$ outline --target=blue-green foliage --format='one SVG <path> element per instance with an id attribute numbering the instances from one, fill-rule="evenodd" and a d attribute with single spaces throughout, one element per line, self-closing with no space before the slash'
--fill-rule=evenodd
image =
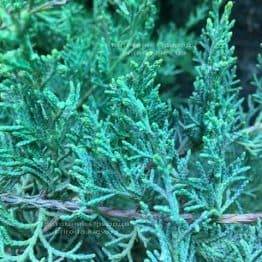
<path id="1" fill-rule="evenodd" d="M 167 46 L 162 44 L 196 43 L 198 37 L 189 31 L 205 18 L 208 8 L 206 1 L 192 11 L 183 29 L 173 24 L 157 27 L 158 5 L 155 0 L 92 1 L 92 8 L 84 5 L 84 1 L 30 1 L 2 1 L 0 7 L 0 195 L 7 193 L 25 197 L 40 203 L 42 198 L 78 202 L 80 208 L 71 214 L 62 209 L 56 212 L 49 206 L 33 209 L 23 206 L 8 208 L 4 202 L 0 201 L 0 261 L 156 261 L 172 262 L 205 261 L 258 261 L 262 260 L 261 225 L 218 225 L 217 221 L 225 212 L 242 213 L 246 211 L 246 201 L 259 196 L 259 190 L 254 190 L 253 179 L 261 174 L 261 79 L 259 72 L 254 78 L 256 93 L 249 98 L 249 112 L 244 112 L 236 74 L 236 59 L 234 55 L 234 48 L 230 45 L 233 23 L 230 18 L 232 3 L 223 4 L 221 0 L 213 0 L 209 17 L 194 52 L 196 67 L 192 67 L 190 47 Z M 167 94 L 160 95 L 161 85 L 172 84 L 176 75 L 180 70 L 195 75 L 194 92 L 181 107 L 178 99 L 166 100 Z M 102 206 L 120 210 L 133 210 L 135 216 L 128 220 L 105 216 L 99 211 Z M 80 234 L 76 225 L 81 222 L 85 223 L 84 234 Z M 67 235 L 59 224 L 66 223 L 72 232 Z M 183 55 L 177 56 L 177 51 L 184 51 Z M 262 60 L 259 55 L 259 71 Z M 53 220 L 57 226 L 52 227 Z"/>

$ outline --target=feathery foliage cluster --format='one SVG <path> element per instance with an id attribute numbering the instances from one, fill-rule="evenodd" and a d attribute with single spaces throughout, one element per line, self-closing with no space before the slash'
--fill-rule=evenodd
<path id="1" fill-rule="evenodd" d="M 258 55 L 258 69 L 253 82 L 257 92 L 244 99 L 239 96 L 240 85 L 236 73 L 236 58 L 230 42 L 234 23 L 230 18 L 232 3 L 220 0 L 198 1 L 186 12 L 187 18 L 179 24 L 166 24 L 159 20 L 160 1 L 151 0 L 97 0 L 91 1 L 41 0 L 15 1 L 1 0 L 0 5 L 0 196 L 9 194 L 36 199 L 54 199 L 61 202 L 76 201 L 80 207 L 72 213 L 65 209 L 53 210 L 49 206 L 37 208 L 20 205 L 10 207 L 0 200 L 0 261 L 145 261 L 149 262 L 232 261 L 262 261 L 262 229 L 260 223 L 249 225 L 222 225 L 217 222 L 222 215 L 228 213 L 243 213 L 261 210 L 262 128 L 262 57 Z M 176 84 L 176 78 L 181 72 L 195 78 L 192 96 L 184 98 L 183 88 Z M 106 216 L 100 211 L 102 206 L 121 211 L 135 210 L 139 216 L 130 213 L 130 219 L 119 216 Z M 207 20 L 200 37 L 191 29 Z M 172 0 L 182 10 L 190 3 Z M 184 214 L 192 216 L 194 220 L 188 220 Z"/>

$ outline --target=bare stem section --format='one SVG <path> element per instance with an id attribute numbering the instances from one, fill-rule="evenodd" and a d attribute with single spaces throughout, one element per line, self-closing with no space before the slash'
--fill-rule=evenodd
<path id="1" fill-rule="evenodd" d="M 31 196 L 19 196 L 7 194 L 0 194 L 0 201 L 5 204 L 9 206 L 18 206 L 22 205 L 26 208 L 43 208 L 47 209 L 54 210 L 61 212 L 71 213 L 80 210 L 80 204 L 76 201 L 61 201 L 49 199 L 44 199 L 41 195 Z M 135 209 L 129 209 L 125 210 L 121 209 L 115 209 L 108 207 L 104 207 L 99 207 L 94 210 L 90 208 L 87 208 L 83 211 L 87 214 L 92 214 L 100 212 L 103 216 L 125 219 L 131 219 L 140 218 L 144 215 Z M 262 213 L 250 213 L 246 214 L 225 214 L 220 217 L 216 222 L 223 224 L 246 223 L 250 223 L 255 222 L 262 218 Z M 183 218 L 189 221 L 193 221 L 196 217 L 191 214 L 182 214 Z M 160 219 L 162 218 L 156 213 L 153 215 Z"/>

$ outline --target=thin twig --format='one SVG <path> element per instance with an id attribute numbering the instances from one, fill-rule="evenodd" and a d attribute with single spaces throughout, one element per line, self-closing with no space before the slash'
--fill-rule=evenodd
<path id="1" fill-rule="evenodd" d="M 259 221 L 257 220 L 262 219 L 262 213 L 251 213 L 247 214 L 224 214 L 219 220 L 219 222 L 224 224 L 241 223 L 250 223 L 255 221 Z"/>
<path id="2" fill-rule="evenodd" d="M 81 207 L 79 202 L 75 201 L 61 201 L 49 199 L 43 199 L 41 195 L 33 196 L 19 196 L 7 194 L 0 194 L 0 201 L 9 206 L 18 206 L 23 205 L 28 208 L 42 208 L 59 211 L 59 212 L 72 213 L 80 210 Z M 115 209 L 107 207 L 100 207 L 95 210 L 89 208 L 84 209 L 85 213 L 89 215 L 98 212 L 104 216 L 125 219 L 135 219 L 143 217 L 142 213 L 135 209 L 125 209 L 127 210 L 119 209 Z M 248 223 L 255 222 L 262 218 L 262 213 L 251 213 L 247 214 L 224 214 L 219 218 L 214 221 L 223 224 Z M 182 214 L 181 216 L 188 221 L 192 221 L 198 218 L 191 214 Z M 157 213 L 152 214 L 158 219 L 164 218 Z"/>
<path id="3" fill-rule="evenodd" d="M 262 123 L 261 123 L 254 125 L 247 128 L 242 131 L 249 134 L 252 133 L 259 131 L 261 131 L 262 129 Z"/>
<path id="4" fill-rule="evenodd" d="M 95 87 L 93 86 L 87 90 L 79 102 L 77 106 L 77 110 L 79 110 L 84 104 L 88 99 L 92 93 L 95 89 Z"/>
<path id="5" fill-rule="evenodd" d="M 61 6 L 66 4 L 72 0 L 52 0 L 54 1 L 50 1 L 31 10 L 30 13 L 35 13 L 39 12 L 44 11 L 57 6 Z"/>
<path id="6" fill-rule="evenodd" d="M 187 151 L 186 148 L 186 144 L 188 143 L 188 139 L 187 137 L 182 140 L 180 145 L 177 151 L 178 151 L 178 155 L 181 156 L 185 155 Z"/>

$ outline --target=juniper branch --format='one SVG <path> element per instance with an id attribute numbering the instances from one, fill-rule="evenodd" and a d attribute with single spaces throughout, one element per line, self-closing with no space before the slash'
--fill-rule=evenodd
<path id="1" fill-rule="evenodd" d="M 28 12 L 31 14 L 33 14 L 48 10 L 52 8 L 59 7 L 60 7 L 69 3 L 71 0 L 54 0 L 45 3 L 39 6 L 33 8 Z M 1 24 L 0 26 L 0 30 L 3 30 L 10 27 L 12 25 L 5 24 Z M 10 9 L 9 14 L 12 14 L 13 12 L 13 10 L 11 10 Z"/>
<path id="2" fill-rule="evenodd" d="M 20 196 L 8 194 L 0 194 L 0 201 L 8 206 L 19 206 L 23 205 L 28 208 L 42 208 L 59 211 L 59 212 L 72 213 L 80 210 L 80 203 L 76 201 L 61 201 L 50 199 L 43 199 L 42 195 L 28 196 Z M 99 211 L 103 215 L 109 217 L 125 219 L 135 219 L 143 217 L 142 213 L 135 209 L 116 209 L 108 207 L 102 206 L 95 209 L 94 211 L 92 208 L 85 208 L 85 213 L 89 215 Z M 262 212 L 258 213 L 236 214 L 225 214 L 214 221 L 223 224 L 246 223 L 250 223 L 255 222 L 262 219 Z M 181 216 L 186 220 L 190 222 L 194 221 L 197 217 L 191 214 L 182 214 Z M 152 214 L 158 219 L 165 219 L 157 213 Z"/>

